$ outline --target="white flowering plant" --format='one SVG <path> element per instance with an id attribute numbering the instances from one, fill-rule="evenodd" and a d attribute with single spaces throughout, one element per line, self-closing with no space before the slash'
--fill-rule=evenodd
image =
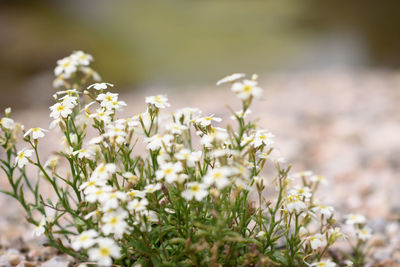
<path id="1" fill-rule="evenodd" d="M 242 110 L 231 113 L 236 126 L 216 127 L 223 120 L 213 115 L 202 116 L 200 109 L 184 108 L 174 111 L 167 117 L 159 115 L 170 106 L 165 94 L 145 98 L 147 108 L 145 112 L 126 118 L 118 118 L 118 112 L 127 105 L 118 98 L 118 94 L 107 91 L 114 85 L 100 81 L 100 77 L 90 66 L 92 56 L 80 51 L 58 61 L 54 86 L 64 88 L 53 95 L 57 102 L 50 107 L 51 129 L 60 131 L 65 146 L 43 163 L 38 151 L 48 130 L 40 128 L 26 129 L 10 117 L 11 110 L 7 108 L 5 117 L 1 119 L 1 166 L 9 181 L 10 189 L 1 191 L 16 199 L 26 211 L 27 221 L 36 226 L 34 233 L 48 237 L 48 245 L 74 257 L 77 261 L 106 266 L 114 265 L 127 266 L 138 264 L 145 266 L 333 266 L 362 265 L 366 241 L 372 235 L 363 217 L 352 215 L 345 222 L 355 226 L 357 245 L 354 253 L 340 254 L 331 252 L 331 246 L 344 236 L 334 215 L 334 207 L 323 205 L 315 199 L 314 194 L 320 184 L 325 182 L 324 178 L 308 172 L 290 174 L 291 166 L 284 162 L 274 144 L 274 135 L 247 118 L 253 99 L 260 97 L 263 91 L 257 84 L 257 76 L 246 79 L 244 74 L 233 74 L 222 79 L 216 85 L 232 84 L 232 90 L 242 102 Z M 46 182 L 52 187 L 53 195 L 49 196 L 40 190 L 40 184 Z M 37 168 L 39 175 L 34 179 L 26 169 L 29 164 Z M 26 146 L 21 147 L 18 142 L 21 135 Z"/>

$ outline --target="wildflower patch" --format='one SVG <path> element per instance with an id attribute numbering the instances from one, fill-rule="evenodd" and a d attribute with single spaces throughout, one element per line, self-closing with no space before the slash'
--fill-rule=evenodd
<path id="1" fill-rule="evenodd" d="M 66 146 L 45 162 L 39 157 L 38 149 L 45 144 L 45 137 L 49 130 L 36 127 L 27 130 L 11 118 L 11 109 L 7 109 L 0 123 L 1 167 L 8 179 L 11 189 L 3 192 L 17 200 L 26 212 L 27 220 L 35 226 L 34 235 L 46 235 L 49 245 L 75 258 L 77 262 L 94 262 L 102 266 L 118 265 L 127 266 L 138 264 L 146 266 L 359 266 L 363 264 L 371 231 L 364 216 L 356 214 L 349 215 L 343 220 L 352 230 L 347 233 L 341 229 L 341 217 L 336 217 L 334 208 L 318 201 L 314 196 L 318 186 L 326 182 L 324 178 L 309 171 L 292 174 L 290 164 L 285 163 L 275 146 L 273 134 L 249 119 L 251 102 L 262 96 L 263 91 L 258 85 L 256 74 L 247 79 L 243 73 L 230 75 L 218 81 L 217 85 L 229 84 L 241 103 L 241 110 L 231 112 L 236 125 L 222 126 L 222 119 L 189 107 L 174 111 L 165 120 L 160 114 L 170 107 L 167 95 L 146 96 L 147 109 L 142 113 L 125 118 L 119 117 L 118 112 L 127 105 L 117 93 L 109 92 L 115 85 L 101 81 L 99 74 L 90 67 L 93 57 L 81 51 L 77 51 L 56 63 L 54 87 L 63 88 L 52 96 L 57 100 L 50 108 L 50 130 L 60 132 Z M 352 253 L 331 253 L 331 248 L 339 239 L 347 239 L 353 247 Z M 40 185 L 44 181 L 50 184 L 57 198 L 56 203 L 40 192 Z M 27 176 L 26 165 L 34 165 L 39 173 L 37 178 Z M 134 154 L 138 142 L 143 142 L 146 152 L 139 155 Z M 275 176 L 266 178 L 265 168 Z M 68 166 L 69 170 L 64 172 L 59 165 Z M 89 139 L 88 131 L 97 133 Z M 22 137 L 24 146 L 19 145 Z"/>

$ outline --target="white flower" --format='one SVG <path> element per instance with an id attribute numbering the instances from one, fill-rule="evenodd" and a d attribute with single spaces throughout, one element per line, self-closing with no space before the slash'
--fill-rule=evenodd
<path id="1" fill-rule="evenodd" d="M 168 98 L 164 95 L 157 95 L 155 96 L 149 96 L 145 98 L 147 99 L 144 101 L 148 104 L 154 105 L 155 107 L 160 108 L 165 108 L 170 106 L 170 104 L 168 102 Z"/>
<path id="2" fill-rule="evenodd" d="M 91 150 L 87 149 L 82 149 L 72 152 L 72 155 L 78 155 L 79 160 L 80 159 L 84 158 L 89 159 L 94 159 L 95 154 L 96 153 Z"/>
<path id="3" fill-rule="evenodd" d="M 109 186 L 104 186 L 102 187 L 94 187 L 93 190 L 89 190 L 88 189 L 87 194 L 85 190 L 86 197 L 86 201 L 92 203 L 93 203 L 100 200 L 104 195 L 110 192 L 112 192 L 113 188 Z"/>
<path id="4" fill-rule="evenodd" d="M 290 194 L 292 195 L 288 195 L 285 200 L 286 202 L 286 207 L 289 212 L 293 212 L 294 211 L 298 213 L 305 210 L 307 207 L 300 196 L 296 194 Z"/>
<path id="5" fill-rule="evenodd" d="M 108 93 L 103 93 L 98 95 L 96 99 L 96 100 L 100 101 L 100 105 L 105 108 L 108 109 L 114 108 L 113 107 L 113 102 L 119 101 L 118 100 L 118 95 L 117 93 L 113 93 L 107 92 Z"/>
<path id="6" fill-rule="evenodd" d="M 112 101 L 108 106 L 109 109 L 122 110 L 123 108 L 124 107 L 128 105 L 123 101 L 114 100 L 116 101 Z"/>
<path id="7" fill-rule="evenodd" d="M 173 117 L 175 118 L 176 122 L 186 125 L 188 125 L 191 121 L 196 119 L 200 116 L 201 112 L 202 111 L 196 108 L 184 107 L 186 108 L 184 108 L 177 110 L 173 113 Z"/>
<path id="8" fill-rule="evenodd" d="M 65 118 L 72 113 L 72 109 L 69 106 L 62 103 L 57 103 L 50 107 L 51 112 L 49 116 L 55 119 L 61 118 L 59 117 Z"/>
<path id="9" fill-rule="evenodd" d="M 328 183 L 325 177 L 320 175 L 313 175 L 310 177 L 310 181 L 315 182 L 316 182 L 326 185 Z"/>
<path id="10" fill-rule="evenodd" d="M 372 236 L 372 231 L 369 227 L 365 226 L 361 228 L 356 230 L 356 234 L 357 238 L 365 242 L 365 241 L 369 240 Z"/>
<path id="11" fill-rule="evenodd" d="M 88 249 L 88 248 L 93 246 L 96 242 L 95 238 L 98 237 L 98 233 L 95 230 L 91 229 L 92 230 L 85 231 L 76 237 L 72 243 L 72 248 L 77 251 L 81 249 L 81 248 Z"/>
<path id="12" fill-rule="evenodd" d="M 213 116 L 215 115 L 211 115 L 209 116 L 196 119 L 196 121 L 195 122 L 203 127 L 207 127 L 207 126 L 211 125 L 212 120 L 213 121 L 220 122 L 223 120 L 221 118 L 215 117 Z"/>
<path id="13" fill-rule="evenodd" d="M 134 210 L 136 212 L 140 212 L 145 210 L 147 205 L 148 205 L 148 200 L 145 198 L 144 198 L 140 200 L 136 199 L 134 199 L 128 203 L 128 209 L 130 210 Z"/>
<path id="14" fill-rule="evenodd" d="M 178 177 L 178 173 L 182 171 L 183 169 L 181 162 L 177 162 L 175 163 L 166 163 L 161 165 L 161 169 L 156 171 L 156 174 L 157 180 L 160 180 L 164 178 L 167 183 L 172 183 L 176 181 Z"/>
<path id="15" fill-rule="evenodd" d="M 28 130 L 24 135 L 24 137 L 28 136 L 31 132 L 32 134 L 33 139 L 43 138 L 45 136 L 45 132 L 49 132 L 47 130 L 40 128 L 32 128 Z"/>
<path id="16" fill-rule="evenodd" d="M 102 218 L 102 222 L 104 223 L 101 228 L 102 232 L 106 235 L 113 234 L 118 238 L 121 238 L 126 230 L 128 226 L 128 225 L 124 219 L 128 217 L 128 213 L 125 210 L 119 209 L 117 211 L 109 212 L 105 213 L 103 217 Z"/>
<path id="17" fill-rule="evenodd" d="M 349 267 L 353 266 L 353 262 L 349 260 L 345 260 L 344 263 L 345 265 L 346 263 L 345 267 Z"/>
<path id="18" fill-rule="evenodd" d="M 314 263 L 311 264 L 311 266 L 322 267 L 335 267 L 336 265 L 335 263 L 328 259 L 328 260 L 321 261 Z"/>
<path id="19" fill-rule="evenodd" d="M 105 122 L 103 123 L 108 124 L 111 120 L 111 116 L 113 113 L 113 111 L 102 108 L 96 110 L 96 113 L 92 114 L 89 115 L 90 118 L 95 118 L 99 120 Z"/>
<path id="20" fill-rule="evenodd" d="M 266 232 L 262 231 L 261 231 L 257 233 L 256 237 L 265 238 L 267 236 Z"/>
<path id="21" fill-rule="evenodd" d="M 342 239 L 346 238 L 344 234 L 342 233 L 340 228 L 338 227 L 334 227 L 336 228 L 331 228 L 328 230 L 329 234 L 329 242 L 336 242 L 336 240 L 340 238 Z"/>
<path id="22" fill-rule="evenodd" d="M 159 183 L 155 184 L 148 184 L 146 187 L 145 185 L 144 192 L 149 193 L 153 193 L 161 189 L 161 184 Z"/>
<path id="23" fill-rule="evenodd" d="M 0 124 L 5 128 L 9 130 L 10 130 L 14 129 L 15 125 L 14 120 L 10 118 L 5 117 L 0 120 Z"/>
<path id="24" fill-rule="evenodd" d="M 127 194 L 121 191 L 116 191 L 114 192 L 109 192 L 104 194 L 99 197 L 99 201 L 102 205 L 102 209 L 106 211 L 111 209 L 115 209 L 119 207 L 120 205 L 119 200 L 124 201 L 128 200 L 127 199 Z"/>
<path id="25" fill-rule="evenodd" d="M 45 162 L 44 166 L 45 168 L 48 167 L 54 168 L 58 165 L 60 158 L 60 157 L 56 155 L 57 156 L 52 156 L 48 158 L 49 159 Z"/>
<path id="26" fill-rule="evenodd" d="M 106 185 L 106 181 L 102 180 L 99 180 L 91 178 L 89 181 L 82 183 L 79 188 L 80 191 L 84 190 L 84 192 L 87 196 L 87 194 L 91 194 L 98 190 L 100 186 L 100 188 Z"/>
<path id="27" fill-rule="evenodd" d="M 132 198 L 132 199 L 136 197 L 140 198 L 144 198 L 146 194 L 145 192 L 137 190 L 132 190 L 128 192 L 127 191 L 127 195 Z"/>
<path id="28" fill-rule="evenodd" d="M 116 172 L 116 165 L 112 163 L 106 163 L 108 164 L 100 163 L 102 164 L 98 165 L 92 174 L 91 178 L 101 180 L 108 180 L 111 176 L 113 174 Z"/>
<path id="29" fill-rule="evenodd" d="M 219 80 L 216 84 L 218 86 L 222 84 L 227 83 L 233 82 L 246 76 L 244 75 L 246 74 L 240 73 L 236 73 L 229 75 Z"/>
<path id="30" fill-rule="evenodd" d="M 190 150 L 186 149 L 182 149 L 177 153 L 175 155 L 176 159 L 181 160 L 186 162 L 187 166 L 192 167 L 194 167 L 196 163 L 200 161 L 202 153 L 202 151 L 197 151 L 191 152 Z"/>
<path id="31" fill-rule="evenodd" d="M 35 228 L 33 232 L 33 235 L 38 236 L 40 236 L 44 234 L 45 230 L 46 218 L 44 215 L 41 219 L 41 220 L 37 226 Z"/>
<path id="32" fill-rule="evenodd" d="M 218 189 L 222 189 L 229 185 L 231 181 L 227 178 L 233 173 L 231 169 L 227 167 L 219 167 L 221 168 L 216 168 L 211 170 L 205 175 L 203 179 L 204 183 L 208 185 L 215 184 Z"/>
<path id="33" fill-rule="evenodd" d="M 108 266 L 112 265 L 112 257 L 114 258 L 118 258 L 121 256 L 120 249 L 116 243 L 115 242 L 115 241 L 109 238 L 98 238 L 97 241 L 98 247 L 94 248 L 88 250 L 89 260 L 94 261 L 96 261 L 99 265 L 104 266 Z"/>
<path id="34" fill-rule="evenodd" d="M 58 60 L 57 63 L 58 64 L 54 71 L 55 75 L 58 76 L 62 74 L 64 74 L 65 79 L 66 78 L 70 78 L 71 74 L 77 71 L 77 63 L 73 58 L 69 57 L 65 57 L 65 58 Z"/>
<path id="35" fill-rule="evenodd" d="M 238 118 L 236 117 L 241 118 L 246 118 L 247 116 L 248 115 L 252 113 L 250 109 L 247 109 L 244 113 L 243 110 L 237 111 L 236 111 L 234 116 L 233 114 L 230 118 L 233 120 L 235 120 Z"/>
<path id="36" fill-rule="evenodd" d="M 189 201 L 193 199 L 194 198 L 198 201 L 200 201 L 205 197 L 208 195 L 207 187 L 205 184 L 201 184 L 197 182 L 191 182 L 187 184 L 187 188 L 186 190 L 182 192 L 182 197 Z"/>
<path id="37" fill-rule="evenodd" d="M 270 146 L 274 144 L 274 141 L 271 139 L 275 136 L 273 134 L 265 130 L 261 130 L 257 131 L 253 141 L 253 145 L 257 148 L 263 145 L 268 146 Z"/>
<path id="38" fill-rule="evenodd" d="M 100 82 L 102 83 L 95 83 L 87 87 L 87 89 L 94 88 L 96 90 L 104 90 L 108 88 L 109 87 L 113 87 L 114 85 L 110 83 L 104 82 Z"/>
<path id="39" fill-rule="evenodd" d="M 295 188 L 290 190 L 289 193 L 290 194 L 295 194 L 301 197 L 303 197 L 307 200 L 311 198 L 312 195 L 311 190 L 310 188 L 305 186 L 305 187 L 296 186 Z"/>
<path id="40" fill-rule="evenodd" d="M 173 134 L 181 135 L 187 128 L 188 127 L 177 123 L 169 123 L 171 124 L 167 124 L 166 129 L 172 133 Z"/>
<path id="41" fill-rule="evenodd" d="M 352 225 L 357 224 L 362 224 L 366 223 L 366 219 L 363 215 L 357 214 L 350 214 L 346 216 L 346 222 L 344 223 Z"/>
<path id="42" fill-rule="evenodd" d="M 25 166 L 29 161 L 28 158 L 31 157 L 34 152 L 34 150 L 28 149 L 22 149 L 19 153 L 18 151 L 15 161 L 19 168 L 21 168 Z"/>
<path id="43" fill-rule="evenodd" d="M 85 66 L 89 65 L 92 60 L 93 62 L 93 57 L 89 54 L 82 51 L 75 51 L 70 55 L 71 59 L 78 63 L 77 64 Z"/>
<path id="44" fill-rule="evenodd" d="M 245 100 L 249 99 L 252 96 L 257 97 L 261 97 L 262 95 L 263 90 L 261 88 L 257 86 L 257 82 L 252 80 L 245 80 L 242 82 L 235 82 L 232 86 L 232 91 L 235 92 L 240 99 Z"/>
<path id="45" fill-rule="evenodd" d="M 245 146 L 253 142 L 254 140 L 254 135 L 251 135 L 243 134 L 241 139 L 240 146 Z"/>
<path id="46" fill-rule="evenodd" d="M 122 174 L 123 177 L 128 180 L 128 182 L 134 185 L 137 184 L 138 180 L 139 182 L 139 178 L 137 176 L 130 172 L 126 172 Z"/>
<path id="47" fill-rule="evenodd" d="M 323 246 L 324 240 L 324 236 L 320 234 L 316 234 L 311 236 L 310 236 L 307 238 L 309 241 L 312 249 L 314 250 L 319 248 Z"/>
<path id="48" fill-rule="evenodd" d="M 157 134 L 155 135 L 151 136 L 153 137 L 145 138 L 144 140 L 147 144 L 146 148 L 150 150 L 156 150 L 160 148 L 162 148 L 163 144 L 166 146 L 169 146 L 171 141 L 173 140 L 173 136 L 167 134 L 163 136 Z"/>
<path id="49" fill-rule="evenodd" d="M 312 210 L 315 212 L 319 212 L 328 218 L 333 214 L 334 210 L 335 209 L 331 206 L 321 205 L 319 205 L 315 207 Z"/>

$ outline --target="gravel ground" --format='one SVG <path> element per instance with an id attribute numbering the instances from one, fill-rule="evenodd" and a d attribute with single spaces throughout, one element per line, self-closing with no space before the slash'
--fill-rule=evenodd
<path id="1" fill-rule="evenodd" d="M 329 178 L 329 185 L 321 188 L 320 199 L 326 203 L 333 205 L 340 214 L 346 214 L 352 212 L 365 214 L 370 220 L 369 225 L 375 233 L 371 243 L 372 247 L 367 266 L 400 266 L 400 137 L 400 74 L 381 70 L 357 71 L 330 71 L 295 73 L 276 73 L 264 76 L 261 84 L 264 89 L 265 100 L 255 102 L 252 116 L 260 119 L 260 125 L 276 134 L 277 145 L 288 162 L 292 162 L 295 171 L 310 170 Z M 23 266 L 67 266 L 72 264 L 72 259 L 58 254 L 52 249 L 42 247 L 44 240 L 32 238 L 32 227 L 24 223 L 22 210 L 17 203 L 4 195 L 0 195 L 0 255 L 0 266 L 18 265 Z M 239 106 L 238 100 L 226 89 L 212 87 L 179 91 L 158 89 L 132 94 L 124 94 L 120 97 L 127 102 L 129 107 L 124 113 L 128 115 L 144 110 L 144 96 L 155 93 L 168 93 L 173 108 L 188 106 L 198 107 L 204 112 L 225 118 L 224 122 L 229 121 L 229 115 L 225 108 L 228 103 L 236 110 Z M 39 126 L 47 128 L 48 122 L 48 111 L 46 107 L 19 114 L 16 112 L 14 116 L 28 127 Z M 44 147 L 43 155 L 48 155 L 58 143 L 56 137 L 50 135 L 47 140 L 51 145 Z M 5 177 L 1 177 L 1 188 L 6 187 Z M 41 121 L 37 118 L 47 118 Z"/>

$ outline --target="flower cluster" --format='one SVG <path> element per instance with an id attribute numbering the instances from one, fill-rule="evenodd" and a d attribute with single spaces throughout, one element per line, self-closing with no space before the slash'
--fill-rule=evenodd
<path id="1" fill-rule="evenodd" d="M 142 113 L 124 118 L 117 113 L 127 105 L 117 94 L 108 91 L 114 84 L 102 82 L 86 84 L 90 77 L 96 81 L 98 75 L 88 66 L 93 59 L 89 54 L 78 51 L 59 61 L 55 70 L 57 85 L 66 87 L 54 95 L 56 103 L 50 107 L 51 129 L 59 129 L 62 135 L 64 147 L 42 165 L 38 149 L 47 130 L 40 128 L 25 129 L 10 118 L 10 110 L 1 121 L 2 134 L 0 138 L 6 157 L 2 163 L 12 189 L 5 192 L 19 201 L 27 212 L 28 221 L 36 225 L 35 234 L 46 234 L 51 245 L 81 261 L 93 261 L 103 266 L 114 264 L 129 266 L 135 263 L 158 266 L 169 264 L 175 266 L 255 266 L 335 266 L 339 259 L 325 259 L 328 249 L 339 239 L 344 237 L 334 216 L 334 208 L 316 201 L 314 194 L 318 186 L 326 180 L 307 171 L 290 175 L 290 165 L 286 164 L 275 147 L 274 134 L 245 119 L 251 112 L 249 108 L 253 100 L 261 97 L 262 90 L 257 83 L 257 74 L 246 80 L 245 74 L 234 74 L 221 79 L 216 85 L 228 83 L 241 102 L 242 109 L 231 114 L 238 126 L 221 127 L 222 119 L 212 114 L 203 115 L 200 110 L 189 107 L 178 109 L 165 118 L 159 115 L 170 106 L 166 95 L 146 96 L 147 109 Z M 367 241 L 371 231 L 365 227 L 365 220 L 352 214 L 346 222 L 357 226 L 357 237 L 362 242 Z M 42 196 L 39 189 L 40 177 L 44 177 L 54 190 L 55 198 Z M 34 185 L 24 169 L 27 164 L 34 164 L 39 170 L 40 176 Z M 22 129 L 24 139 L 30 148 L 16 149 L 18 129 Z M 27 202 L 22 188 L 24 182 L 35 199 L 32 203 Z M 265 168 L 276 173 L 273 179 L 263 178 Z M 140 141 L 144 144 L 145 150 L 136 146 Z M 275 192 L 272 196 L 265 194 L 267 190 Z M 37 212 L 43 216 L 39 222 Z"/>

